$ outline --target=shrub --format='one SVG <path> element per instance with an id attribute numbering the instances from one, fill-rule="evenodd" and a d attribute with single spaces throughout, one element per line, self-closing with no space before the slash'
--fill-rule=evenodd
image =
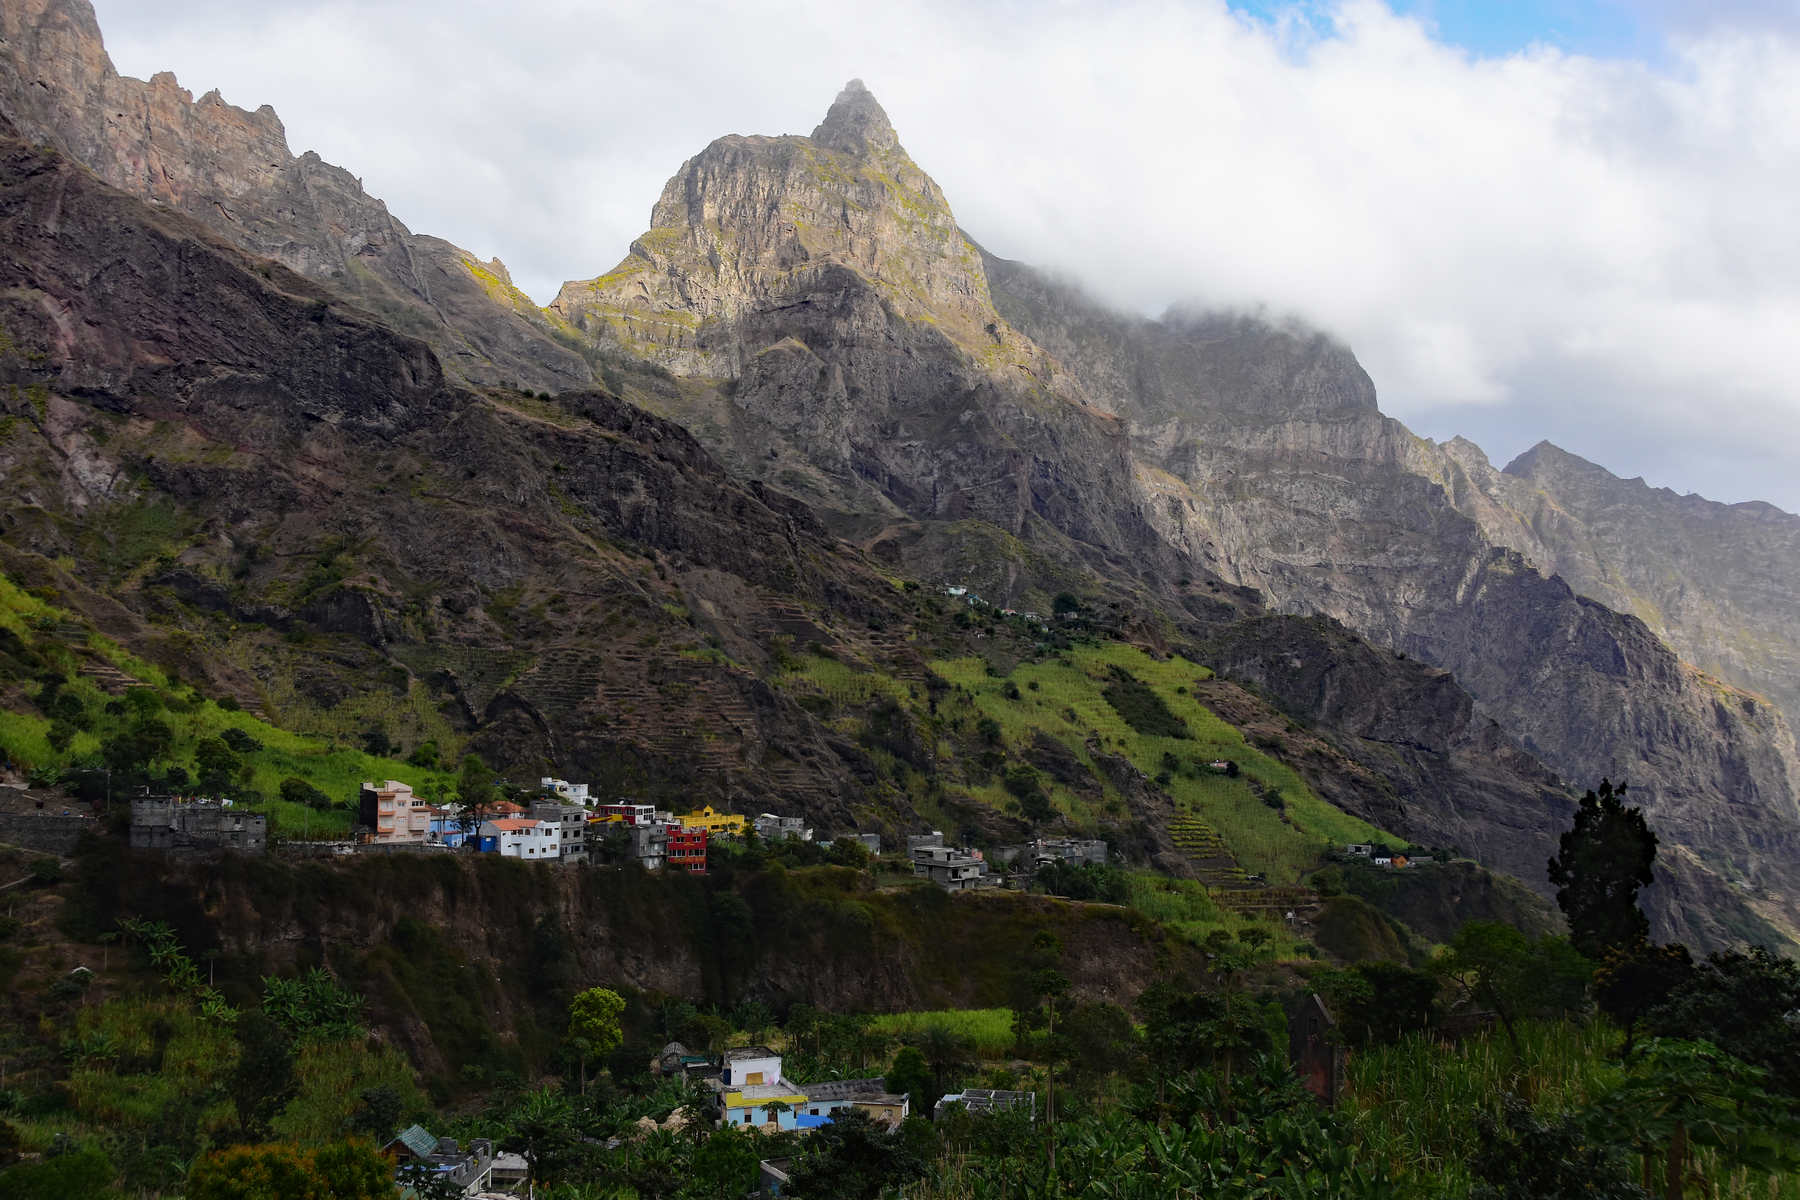
<path id="1" fill-rule="evenodd" d="M 292 803 L 303 804 L 315 810 L 323 811 L 331 807 L 332 803 L 331 797 L 305 780 L 294 777 L 288 777 L 281 782 L 279 791 L 280 799 Z"/>
<path id="2" fill-rule="evenodd" d="M 247 755 L 261 752 L 264 748 L 262 743 L 248 733 L 238 728 L 226 728 L 219 736 L 236 753 Z"/>

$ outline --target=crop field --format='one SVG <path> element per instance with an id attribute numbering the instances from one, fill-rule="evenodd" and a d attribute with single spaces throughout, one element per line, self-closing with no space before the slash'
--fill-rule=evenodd
<path id="1" fill-rule="evenodd" d="M 875 1032 L 903 1039 L 932 1030 L 942 1030 L 961 1038 L 978 1053 L 989 1058 L 1009 1054 L 1014 1049 L 1013 1014 L 1009 1008 L 986 1009 L 918 1011 L 876 1015 L 872 1020 L 870 1028 Z"/>

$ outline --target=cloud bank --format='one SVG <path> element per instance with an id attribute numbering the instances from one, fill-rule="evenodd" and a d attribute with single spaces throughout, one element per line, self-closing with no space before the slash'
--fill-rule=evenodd
<path id="1" fill-rule="evenodd" d="M 1500 58 L 1473 55 L 1375 0 L 1233 12 L 1220 0 L 972 4 L 920 0 L 858 9 L 839 0 L 780 0 L 764 4 L 465 0 L 95 0 L 114 60 L 129 75 L 171 68 L 196 92 L 218 86 L 233 104 L 276 106 L 296 151 L 310 148 L 353 171 L 411 227 L 504 259 L 527 292 L 546 302 L 563 279 L 595 276 L 619 261 L 678 162 L 720 134 L 809 132 L 845 79 L 860 75 L 883 102 L 913 157 L 942 184 L 964 227 L 993 251 L 1069 275 L 1112 303 L 1147 313 L 1184 300 L 1293 313 L 1348 340 L 1376 381 L 1384 409 L 1428 436 L 1471 435 L 1499 462 L 1544 437 L 1622 473 L 1729 501 L 1760 498 L 1800 511 L 1800 237 L 1792 210 L 1800 179 L 1800 37 L 1774 4 L 1747 0 L 1698 25 L 1686 6 L 1642 6 L 1667 32 L 1655 62 L 1579 56 L 1538 44 Z"/>

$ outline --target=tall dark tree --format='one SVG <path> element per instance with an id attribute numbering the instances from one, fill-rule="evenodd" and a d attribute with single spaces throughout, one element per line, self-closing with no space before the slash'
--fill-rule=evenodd
<path id="1" fill-rule="evenodd" d="M 1586 956 L 1601 959 L 1609 949 L 1631 947 L 1648 938 L 1648 922 L 1637 903 L 1637 892 L 1651 881 L 1658 842 L 1639 809 L 1627 807 L 1622 801 L 1627 789 L 1604 780 L 1597 792 L 1590 790 L 1580 802 L 1573 827 L 1560 838 L 1559 854 L 1548 862 L 1549 879 L 1557 888 L 1557 901 L 1569 923 L 1571 943 Z"/>

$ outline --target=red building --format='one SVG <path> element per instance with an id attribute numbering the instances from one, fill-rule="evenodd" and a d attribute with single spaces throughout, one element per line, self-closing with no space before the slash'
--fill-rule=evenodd
<path id="1" fill-rule="evenodd" d="M 677 822 L 666 826 L 667 846 L 665 862 L 669 869 L 684 869 L 693 873 L 705 873 L 708 831 L 703 827 L 685 827 Z"/>

